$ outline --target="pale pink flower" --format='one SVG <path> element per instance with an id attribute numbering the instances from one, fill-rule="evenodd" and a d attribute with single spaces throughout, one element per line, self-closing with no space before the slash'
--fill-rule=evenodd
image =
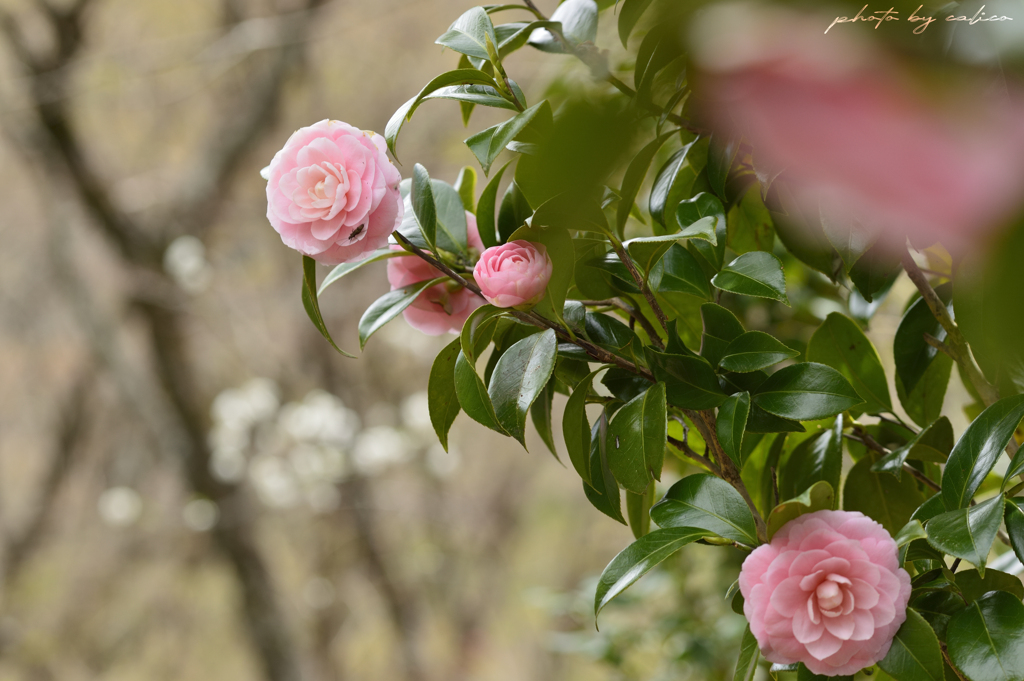
<path id="1" fill-rule="evenodd" d="M 483 252 L 474 269 L 474 277 L 484 296 L 493 305 L 500 308 L 518 307 L 535 304 L 543 298 L 554 268 L 544 245 L 523 240 L 517 240 L 490 248 Z"/>
<path id="2" fill-rule="evenodd" d="M 1001 226 L 1011 216 L 1024 194 L 1024 97 L 1012 81 L 1001 93 L 951 79 L 939 90 L 927 90 L 921 78 L 877 48 L 856 38 L 855 28 L 841 24 L 824 33 L 832 19 L 746 3 L 729 3 L 710 9 L 694 32 L 695 55 L 703 73 L 698 86 L 708 122 L 720 133 L 743 138 L 752 145 L 755 166 L 780 172 L 803 210 L 814 216 L 820 209 L 839 226 L 860 222 L 893 248 L 902 250 L 907 237 L 921 248 L 939 241 L 952 251 L 966 249 Z"/>
<path id="3" fill-rule="evenodd" d="M 898 565 L 897 544 L 881 525 L 858 512 L 822 510 L 796 518 L 781 528 L 769 543 L 756 548 L 744 561 L 738 583 L 744 599 L 744 613 L 765 658 L 773 663 L 790 664 L 801 662 L 814 673 L 830 676 L 850 675 L 885 658 L 895 634 L 905 620 L 912 585 L 908 573 Z"/>
<path id="4" fill-rule="evenodd" d="M 403 311 L 403 316 L 412 327 L 428 335 L 441 335 L 447 332 L 458 333 L 471 313 L 484 303 L 478 296 L 466 288 L 447 282 L 429 288 L 420 294 L 412 304 Z M 441 276 L 441 272 L 417 256 L 409 255 L 389 259 L 387 263 L 387 275 L 392 290 Z M 466 212 L 468 244 L 471 250 L 480 253 L 484 247 L 479 235 L 476 219 L 473 214 Z M 403 250 L 399 245 L 393 245 L 391 250 Z"/>
<path id="5" fill-rule="evenodd" d="M 340 121 L 324 120 L 294 132 L 270 163 L 267 187 L 268 208 L 267 217 L 286 245 L 325 264 L 335 264 L 361 259 L 376 249 L 386 246 L 388 236 L 401 222 L 405 210 L 399 190 L 400 174 L 387 157 L 385 140 L 375 133 L 360 130 Z"/>

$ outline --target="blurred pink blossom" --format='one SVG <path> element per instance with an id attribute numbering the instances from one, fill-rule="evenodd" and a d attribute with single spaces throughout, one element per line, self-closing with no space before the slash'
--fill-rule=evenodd
<path id="1" fill-rule="evenodd" d="M 373 251 L 386 245 L 388 237 L 401 221 L 405 209 L 399 191 L 400 174 L 387 157 L 384 139 L 375 133 L 360 130 L 340 121 L 324 120 L 294 132 L 270 163 L 267 187 L 268 210 L 267 217 L 286 245 L 325 264 L 335 264 L 361 259 Z"/>
<path id="2" fill-rule="evenodd" d="M 484 296 L 492 305 L 502 308 L 526 306 L 535 304 L 543 298 L 554 268 L 544 245 L 522 240 L 517 240 L 490 248 L 483 252 L 474 269 L 474 277 Z"/>
<path id="3" fill-rule="evenodd" d="M 829 22 L 824 16 L 798 14 L 748 3 L 731 3 L 710 8 L 694 32 L 695 56 L 703 74 L 699 85 L 707 120 L 720 132 L 750 142 L 756 167 L 779 171 L 803 209 L 851 224 L 855 221 L 901 250 L 907 237 L 920 248 L 938 241 L 951 250 L 963 250 L 1001 225 L 1019 203 L 1024 189 L 1024 98 L 1013 88 L 988 93 L 973 85 L 944 86 L 942 92 L 927 92 L 920 79 L 876 47 L 856 39 L 854 29 L 823 34 Z"/>
<path id="4" fill-rule="evenodd" d="M 412 304 L 403 311 L 403 316 L 412 327 L 428 335 L 441 335 L 447 332 L 458 333 L 473 310 L 481 306 L 483 302 L 477 295 L 463 287 L 448 283 L 444 283 L 433 286 L 421 293 Z M 387 261 L 387 276 L 392 290 L 440 276 L 441 272 L 419 257 L 410 255 L 392 258 Z M 466 212 L 468 246 L 479 254 L 485 248 L 479 236 L 476 219 L 472 213 Z M 404 250 L 399 246 L 393 245 L 391 250 Z"/>
<path id="5" fill-rule="evenodd" d="M 745 559 L 738 582 L 744 598 L 744 612 L 765 659 L 782 665 L 802 662 L 811 672 L 828 676 L 850 675 L 885 658 L 895 634 L 906 619 L 906 610 L 911 591 L 910 575 L 899 566 L 896 543 L 881 525 L 858 512 L 822 510 L 799 517 L 783 526 L 768 543 L 759 547 Z"/>

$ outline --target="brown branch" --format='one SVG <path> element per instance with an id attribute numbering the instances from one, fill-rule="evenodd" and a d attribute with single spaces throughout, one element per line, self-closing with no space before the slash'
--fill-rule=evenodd
<path id="1" fill-rule="evenodd" d="M 845 435 L 845 437 L 859 442 L 882 456 L 890 455 L 890 451 L 879 443 L 860 425 L 854 425 L 853 430 L 856 436 Z M 902 465 L 902 470 L 908 473 L 920 482 L 937 492 L 941 492 L 941 486 L 923 473 L 912 466 L 904 462 Z"/>
<path id="2" fill-rule="evenodd" d="M 717 475 L 721 476 L 721 469 L 713 462 L 708 458 L 698 453 L 692 449 L 686 441 L 680 440 L 671 437 L 667 437 L 667 442 L 673 446 L 686 456 Z"/>
<path id="3" fill-rule="evenodd" d="M 613 248 L 620 260 L 625 266 L 636 283 L 657 317 L 660 324 L 667 334 L 668 330 L 668 321 L 667 317 L 661 308 L 649 286 L 647 281 L 641 276 L 635 264 L 624 247 L 616 238 L 612 237 L 610 240 Z"/>

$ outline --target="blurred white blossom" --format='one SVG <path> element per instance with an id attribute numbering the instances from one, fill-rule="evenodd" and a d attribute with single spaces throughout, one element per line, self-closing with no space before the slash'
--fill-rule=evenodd
<path id="1" fill-rule="evenodd" d="M 125 527 L 133 524 L 141 517 L 142 501 L 138 493 L 129 487 L 117 486 L 105 490 L 98 499 L 98 510 L 101 517 L 107 524 L 116 527 Z"/>
<path id="2" fill-rule="evenodd" d="M 211 530 L 216 524 L 219 517 L 219 508 L 215 503 L 207 499 L 197 498 L 189 501 L 184 507 L 182 513 L 182 518 L 185 525 L 190 529 L 197 532 L 205 532 Z"/>
<path id="3" fill-rule="evenodd" d="M 193 236 L 186 235 L 177 238 L 169 245 L 164 254 L 164 269 L 182 289 L 191 294 L 197 294 L 206 289 L 212 278 L 212 271 L 206 259 L 205 247 L 199 239 Z"/>
<path id="4" fill-rule="evenodd" d="M 406 461 L 411 457 L 410 444 L 407 437 L 401 432 L 393 428 L 383 426 L 379 426 L 365 430 L 359 435 L 353 447 L 352 456 L 353 466 L 361 473 L 368 475 L 379 474 L 389 467 Z"/>
<path id="5" fill-rule="evenodd" d="M 428 436 L 433 436 L 433 430 L 430 418 L 428 396 L 426 390 L 409 395 L 401 404 L 401 416 L 404 426 L 417 434 Z"/>

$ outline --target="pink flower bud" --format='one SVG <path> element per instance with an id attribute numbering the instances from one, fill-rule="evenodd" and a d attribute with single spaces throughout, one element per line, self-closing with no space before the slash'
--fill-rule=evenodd
<path id="1" fill-rule="evenodd" d="M 908 573 L 899 566 L 897 544 L 881 525 L 858 512 L 821 510 L 798 518 L 781 527 L 770 543 L 759 547 L 745 559 L 738 582 L 744 600 L 744 612 L 765 659 L 778 664 L 803 663 L 812 672 L 829 676 L 848 676 L 885 658 L 895 634 L 905 620 L 912 585 Z"/>
<path id="2" fill-rule="evenodd" d="M 522 240 L 517 240 L 485 250 L 474 268 L 474 277 L 484 296 L 493 305 L 500 308 L 518 307 L 536 304 L 544 297 L 553 267 L 544 245 Z"/>
<path id="3" fill-rule="evenodd" d="M 471 313 L 484 303 L 475 293 L 453 283 L 443 283 L 434 286 L 421 293 L 412 304 L 403 311 L 404 318 L 412 327 L 428 335 L 441 335 L 447 332 L 458 333 Z M 388 259 L 387 264 L 387 275 L 392 290 L 441 276 L 441 272 L 425 261 L 412 254 Z M 478 252 L 485 250 L 478 232 L 475 216 L 466 212 L 468 246 Z M 391 250 L 404 250 L 399 246 L 393 245 Z"/>
<path id="4" fill-rule="evenodd" d="M 270 163 L 267 187 L 268 208 L 267 217 L 286 245 L 325 264 L 336 264 L 361 259 L 373 251 L 386 246 L 389 234 L 400 224 L 404 213 L 403 202 L 399 192 L 400 174 L 387 157 L 385 140 L 374 132 L 362 131 L 340 121 L 325 120 L 295 131 Z"/>

